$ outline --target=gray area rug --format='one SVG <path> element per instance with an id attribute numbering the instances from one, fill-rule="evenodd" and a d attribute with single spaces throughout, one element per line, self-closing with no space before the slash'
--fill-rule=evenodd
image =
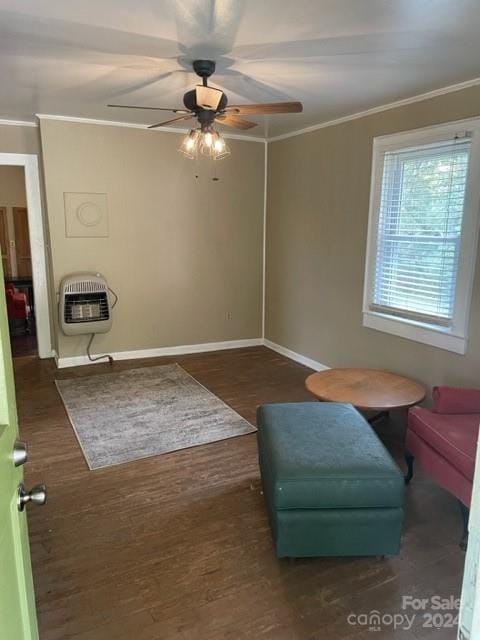
<path id="1" fill-rule="evenodd" d="M 128 370 L 123 372 L 90 376 L 56 381 L 57 387 L 90 469 L 96 469 L 250 433 L 256 430 L 253 426 L 217 397 L 206 389 L 177 364 Z"/>

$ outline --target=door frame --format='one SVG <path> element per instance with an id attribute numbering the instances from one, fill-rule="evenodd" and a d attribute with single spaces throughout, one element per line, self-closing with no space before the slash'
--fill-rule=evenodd
<path id="1" fill-rule="evenodd" d="M 37 336 L 38 354 L 40 358 L 52 358 L 51 326 L 47 269 L 45 233 L 42 205 L 38 159 L 37 155 L 33 154 L 0 153 L 0 165 L 19 166 L 24 168 L 29 231 L 31 250 L 33 287 L 35 302 L 35 319 Z"/>
<path id="2" fill-rule="evenodd" d="M 3 217 L 4 231 L 7 245 L 9 245 L 9 238 L 8 221 L 7 216 L 8 214 L 6 206 L 0 205 L 0 214 L 4 213 Z M 10 247 L 11 246 L 6 246 L 7 252 L 6 254 L 7 260 L 8 271 L 11 272 L 12 268 L 12 264 Z M 4 268 L 4 276 L 5 274 L 5 270 Z M 2 224 L 0 221 L 0 226 Z M 2 260 L 3 262 L 3 257 Z"/>

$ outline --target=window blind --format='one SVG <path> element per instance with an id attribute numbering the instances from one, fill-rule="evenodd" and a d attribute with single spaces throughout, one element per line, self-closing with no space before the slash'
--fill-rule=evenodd
<path id="1" fill-rule="evenodd" d="M 432 144 L 384 153 L 383 172 L 378 222 L 374 279 L 370 308 L 376 311 L 438 325 L 451 326 L 453 321 L 465 196 L 471 141 L 469 136 Z"/>

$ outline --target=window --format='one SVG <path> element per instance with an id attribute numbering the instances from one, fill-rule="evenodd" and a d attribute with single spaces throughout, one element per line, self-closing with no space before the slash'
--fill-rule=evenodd
<path id="1" fill-rule="evenodd" d="M 474 120 L 378 138 L 374 142 L 366 276 L 363 314 L 365 326 L 461 353 L 466 351 L 467 326 L 474 270 L 479 212 L 480 152 L 480 133 L 478 121 Z"/>

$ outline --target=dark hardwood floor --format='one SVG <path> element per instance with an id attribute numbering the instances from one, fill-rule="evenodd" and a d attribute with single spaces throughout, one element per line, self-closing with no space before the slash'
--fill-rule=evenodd
<path id="1" fill-rule="evenodd" d="M 29 523 L 41 640 L 248 640 L 304 640 L 309 639 L 395 637 L 417 640 L 455 638 L 455 630 L 425 628 L 419 613 L 411 629 L 395 631 L 389 626 L 374 634 L 365 626 L 347 624 L 349 613 L 411 613 L 402 610 L 402 597 L 459 596 L 464 557 L 458 546 L 462 526 L 456 501 L 418 472 L 407 492 L 407 513 L 401 555 L 391 558 L 277 560 L 275 556 L 260 486 L 255 434 L 94 471 L 89 471 L 54 384 L 54 380 L 111 371 L 103 364 L 57 371 L 53 362 L 21 357 L 15 363 L 20 432 L 29 445 L 30 459 L 25 468 L 27 485 L 44 481 L 48 486 L 48 503 L 42 508 L 29 507 Z M 258 403 L 311 400 L 303 382 L 309 370 L 263 347 L 205 354 L 114 363 L 114 371 L 175 361 L 252 423 Z M 384 423 L 380 432 L 392 452 L 400 461 L 401 445 Z"/>
<path id="2" fill-rule="evenodd" d="M 30 356 L 38 354 L 36 333 L 33 331 L 29 334 L 23 333 L 18 333 L 10 336 L 11 348 L 13 357 Z"/>

